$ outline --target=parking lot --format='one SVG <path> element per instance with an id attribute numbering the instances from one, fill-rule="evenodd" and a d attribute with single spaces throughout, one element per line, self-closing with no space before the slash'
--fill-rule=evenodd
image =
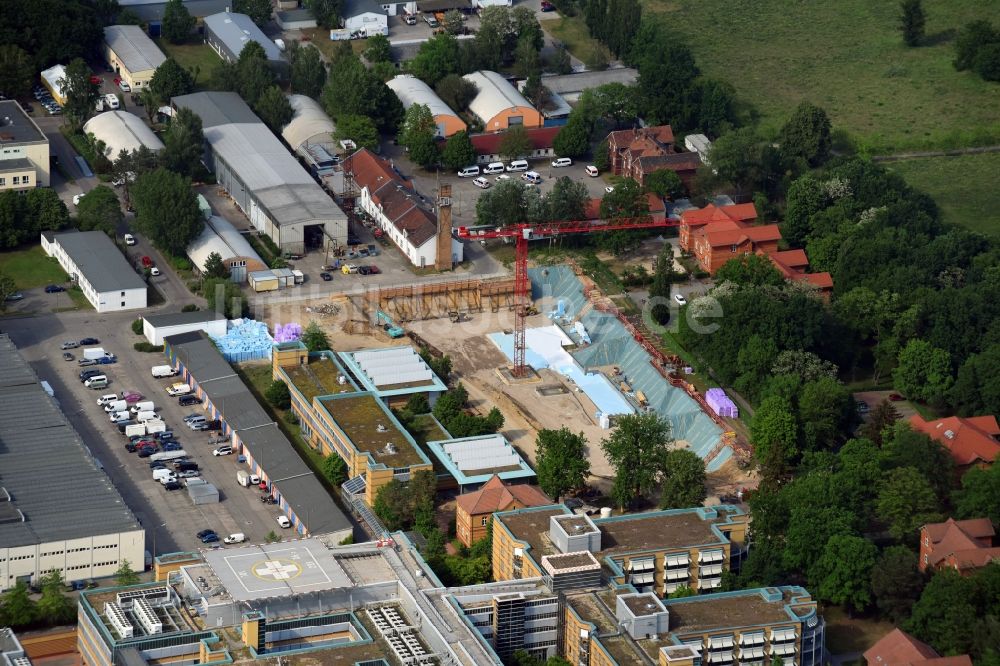
<path id="1" fill-rule="evenodd" d="M 136 352 L 131 345 L 143 338 L 133 334 L 127 325 L 136 315 L 98 315 L 92 311 L 5 320 L 4 328 L 43 380 L 51 384 L 64 412 L 147 530 L 147 550 L 158 553 L 205 548 L 195 534 L 204 529 L 213 529 L 222 537 L 230 533 L 243 532 L 251 542 L 262 542 L 271 529 L 286 537 L 290 531 L 279 528 L 276 519 L 280 512 L 274 507 L 260 503 L 258 489 L 241 487 L 236 481 L 236 471 L 246 467 L 238 464 L 236 455 L 214 457 L 208 439 L 212 432 L 195 432 L 184 426 L 184 415 L 201 411 L 198 406 L 182 407 L 164 389 L 177 379 L 153 379 L 150 370 L 152 366 L 166 363 L 162 354 Z M 219 488 L 219 504 L 193 505 L 185 488 L 168 492 L 154 479 L 147 460 L 125 450 L 126 439 L 110 421 L 96 401 L 102 394 L 134 390 L 156 403 L 157 410 L 191 459 L 201 467 L 203 479 Z M 63 361 L 60 345 L 65 340 L 78 340 L 84 337 L 96 337 L 104 349 L 117 355 L 117 363 L 92 367 L 103 370 L 112 382 L 107 389 L 93 390 L 84 387 L 77 377 L 82 369 L 76 361 Z M 78 360 L 83 355 L 79 348 L 71 351 Z M 72 488 L 66 490 L 67 501 L 71 501 Z"/>

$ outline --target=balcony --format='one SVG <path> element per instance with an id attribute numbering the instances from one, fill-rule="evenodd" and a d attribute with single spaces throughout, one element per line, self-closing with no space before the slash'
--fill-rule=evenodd
<path id="1" fill-rule="evenodd" d="M 760 661 L 764 659 L 764 651 L 763 647 L 742 647 L 739 652 L 739 657 L 741 664 L 745 664 L 748 661 L 753 661 L 755 660 Z"/>
<path id="2" fill-rule="evenodd" d="M 749 633 L 741 634 L 739 641 L 739 645 L 742 647 L 750 647 L 763 646 L 765 642 L 765 637 L 763 632 L 757 632 L 755 633 Z"/>
<path id="3" fill-rule="evenodd" d="M 714 564 L 706 566 L 699 566 L 699 578 L 706 578 L 718 576 L 721 576 L 723 569 L 722 564 Z"/>
<path id="4" fill-rule="evenodd" d="M 655 573 L 651 571 L 650 572 L 634 573 L 630 574 L 628 582 L 634 585 L 648 585 L 654 583 L 655 579 Z"/>
<path id="5" fill-rule="evenodd" d="M 699 579 L 697 585 L 699 590 L 715 589 L 721 586 L 721 578 L 707 578 Z"/>
<path id="6" fill-rule="evenodd" d="M 725 561 L 725 555 L 723 550 L 712 550 L 710 551 L 703 551 L 699 553 L 698 561 L 699 565 L 720 564 Z"/>
<path id="7" fill-rule="evenodd" d="M 655 558 L 643 558 L 641 559 L 631 559 L 628 564 L 628 571 L 635 572 L 655 571 Z"/>
<path id="8" fill-rule="evenodd" d="M 774 644 L 772 643 L 770 650 L 770 654 L 772 658 L 776 656 L 783 656 L 794 655 L 796 652 L 796 647 L 795 643 L 784 643 Z"/>
<path id="9" fill-rule="evenodd" d="M 687 581 L 690 576 L 689 570 L 685 568 L 686 569 L 665 570 L 665 580 L 670 581 Z"/>
<path id="10" fill-rule="evenodd" d="M 681 554 L 667 555 L 664 560 L 664 566 L 668 569 L 674 569 L 680 567 L 687 568 L 690 564 L 690 556 L 686 553 Z"/>

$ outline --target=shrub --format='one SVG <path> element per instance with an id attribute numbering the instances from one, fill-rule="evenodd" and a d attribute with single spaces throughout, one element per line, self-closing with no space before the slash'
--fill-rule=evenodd
<path id="1" fill-rule="evenodd" d="M 140 318 L 135 320 L 131 324 L 131 330 L 137 335 L 143 335 L 143 320 L 144 319 Z"/>
<path id="2" fill-rule="evenodd" d="M 134 343 L 133 347 L 136 351 L 149 353 L 156 352 L 162 353 L 164 350 L 164 345 L 154 345 L 145 341 Z"/>
<path id="3" fill-rule="evenodd" d="M 168 261 L 175 270 L 185 270 L 187 271 L 192 270 L 193 266 L 191 261 L 187 257 L 179 256 L 171 256 Z"/>
<path id="4" fill-rule="evenodd" d="M 198 311 L 199 309 L 198 305 L 194 304 L 188 304 L 184 306 L 183 306 L 181 310 L 183 312 L 191 312 Z"/>
<path id="5" fill-rule="evenodd" d="M 291 398 L 289 390 L 286 384 L 281 380 L 273 380 L 265 391 L 264 396 L 272 405 L 280 409 L 288 409 L 290 406 Z"/>

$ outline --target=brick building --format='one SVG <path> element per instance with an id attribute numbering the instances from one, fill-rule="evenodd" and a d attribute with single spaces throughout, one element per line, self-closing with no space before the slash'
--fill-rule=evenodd
<path id="1" fill-rule="evenodd" d="M 1000 548 L 994 547 L 995 530 L 990 519 L 984 518 L 956 521 L 950 518 L 942 523 L 933 523 L 922 526 L 920 532 L 920 549 L 918 566 L 922 572 L 928 569 L 951 568 L 964 575 L 984 566 L 996 559 L 1000 559 Z"/>
<path id="2" fill-rule="evenodd" d="M 642 184 L 646 176 L 657 171 L 668 169 L 677 172 L 685 186 L 689 186 L 702 162 L 697 153 L 681 153 L 676 150 L 672 128 L 668 125 L 615 131 L 608 135 L 609 162 L 613 173 L 620 176 L 632 178 Z"/>
<path id="3" fill-rule="evenodd" d="M 456 527 L 458 539 L 467 547 L 471 547 L 473 543 L 487 536 L 490 516 L 494 513 L 536 506 L 550 505 L 552 501 L 538 487 L 522 484 L 506 485 L 498 475 L 494 474 L 488 482 L 479 490 L 459 495 L 456 500 Z"/>
<path id="4" fill-rule="evenodd" d="M 964 418 L 955 416 L 926 422 L 920 415 L 913 415 L 909 421 L 912 428 L 933 438 L 949 451 L 955 461 L 957 467 L 956 471 L 961 474 L 973 466 L 984 468 L 991 465 L 1000 453 L 1000 427 L 995 416 L 991 415 Z"/>

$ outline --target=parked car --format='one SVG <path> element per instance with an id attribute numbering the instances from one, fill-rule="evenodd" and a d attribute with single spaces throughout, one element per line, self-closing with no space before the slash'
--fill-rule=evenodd
<path id="1" fill-rule="evenodd" d="M 99 344 L 99 339 L 92 337 L 87 337 L 80 340 L 79 343 L 82 346 L 86 346 Z"/>
<path id="2" fill-rule="evenodd" d="M 13 302 L 21 300 L 25 297 L 23 294 L 19 292 L 7 296 L 5 300 L 8 302 Z"/>
<path id="3" fill-rule="evenodd" d="M 674 299 L 677 304 L 683 306 L 687 304 L 687 301 L 684 295 L 678 293 L 674 295 Z"/>
<path id="4" fill-rule="evenodd" d="M 98 361 L 94 359 L 84 359 L 86 358 L 78 360 L 78 365 L 82 367 L 96 365 L 98 364 Z"/>
<path id="5" fill-rule="evenodd" d="M 158 276 L 161 274 L 159 269 L 155 266 L 154 266 L 150 268 L 150 272 L 151 276 Z"/>
<path id="6" fill-rule="evenodd" d="M 215 543 L 220 542 L 220 537 L 216 533 L 212 532 L 201 539 L 202 544 Z"/>
<path id="7" fill-rule="evenodd" d="M 206 422 L 196 423 L 190 425 L 191 430 L 198 431 L 205 431 L 213 429 L 210 424 Z"/>
<path id="8" fill-rule="evenodd" d="M 114 364 L 118 359 L 114 356 L 103 356 L 96 360 L 96 364 Z"/>
<path id="9" fill-rule="evenodd" d="M 610 193 L 614 192 L 615 188 L 613 185 L 609 185 L 605 187 L 605 191 L 606 193 Z"/>
<path id="10" fill-rule="evenodd" d="M 102 374 L 102 371 L 94 369 L 83 371 L 79 372 L 79 378 L 82 383 L 91 377 Z M 83 364 L 81 361 L 80 365 L 91 365 L 89 364 Z"/>
<path id="11" fill-rule="evenodd" d="M 321 279 L 324 281 L 330 281 L 333 279 L 331 274 L 327 272 L 324 271 L 319 274 Z"/>
<path id="12" fill-rule="evenodd" d="M 50 284 L 45 287 L 45 293 L 55 293 L 64 292 L 65 288 L 60 285 Z"/>
<path id="13" fill-rule="evenodd" d="M 486 178 L 481 176 L 473 179 L 473 184 L 482 189 L 488 189 L 491 185 L 490 181 Z"/>
<path id="14" fill-rule="evenodd" d="M 181 483 L 175 480 L 173 481 L 169 481 L 163 484 L 164 489 L 168 491 L 180 490 L 182 487 Z"/>
<path id="15" fill-rule="evenodd" d="M 275 518 L 279 526 L 283 528 L 287 528 L 291 527 L 291 523 L 287 516 L 282 515 Z"/>
<path id="16" fill-rule="evenodd" d="M 124 80 L 118 79 L 116 83 L 122 92 L 131 92 L 131 87 Z"/>
<path id="17" fill-rule="evenodd" d="M 369 275 L 370 271 L 368 267 L 366 266 L 360 266 L 358 270 L 358 274 L 361 275 Z"/>
<path id="18" fill-rule="evenodd" d="M 345 264 L 341 269 L 343 274 L 354 274 L 358 272 L 358 266 L 354 264 Z"/>
<path id="19" fill-rule="evenodd" d="M 541 5 L 541 12 L 550 12 L 555 11 L 555 7 L 552 3 L 547 0 L 542 0 Z"/>
<path id="20" fill-rule="evenodd" d="M 198 404 L 202 401 L 196 396 L 190 395 L 181 396 L 177 399 L 180 406 L 188 406 Z"/>
<path id="21" fill-rule="evenodd" d="M 551 166 L 556 168 L 563 167 L 567 167 L 572 165 L 572 159 L 567 157 L 561 157 L 556 159 L 551 162 Z"/>
<path id="22" fill-rule="evenodd" d="M 224 543 L 229 544 L 236 544 L 244 542 L 247 539 L 243 533 L 235 533 L 229 535 L 223 539 Z M 415 17 L 414 22 L 415 24 Z"/>
<path id="23" fill-rule="evenodd" d="M 215 530 L 211 529 L 206 529 L 199 531 L 196 535 L 197 539 L 202 539 L 210 534 L 216 534 Z"/>
<path id="24" fill-rule="evenodd" d="M 374 265 L 370 265 L 367 267 L 370 274 L 379 274 L 382 272 L 381 271 L 378 266 Z"/>
<path id="25" fill-rule="evenodd" d="M 599 172 L 596 166 L 592 165 L 588 165 L 585 169 L 586 174 L 591 177 L 599 177 Z"/>
<path id="26" fill-rule="evenodd" d="M 906 399 L 901 395 L 902 394 L 897 393 L 890 393 L 888 396 L 888 400 L 893 402 L 902 401 Z"/>
<path id="27" fill-rule="evenodd" d="M 183 470 L 176 473 L 179 478 L 192 478 L 200 476 L 200 470 Z"/>
<path id="28" fill-rule="evenodd" d="M 131 234 L 125 234 L 123 238 L 126 245 L 130 246 L 134 246 L 136 243 L 135 237 Z"/>
<path id="29" fill-rule="evenodd" d="M 68 352 L 64 352 L 62 355 L 64 361 L 70 361 L 75 360 L 75 356 L 72 353 Z"/>
<path id="30" fill-rule="evenodd" d="M 145 268 L 150 268 L 154 265 L 152 259 L 148 256 L 143 255 L 140 259 L 141 265 Z"/>
<path id="31" fill-rule="evenodd" d="M 857 400 L 856 405 L 857 411 L 861 414 L 865 414 L 869 412 L 870 408 L 866 402 L 862 400 Z"/>
<path id="32" fill-rule="evenodd" d="M 233 453 L 232 446 L 228 445 L 218 447 L 213 450 L 213 456 L 220 456 L 229 455 Z"/>

